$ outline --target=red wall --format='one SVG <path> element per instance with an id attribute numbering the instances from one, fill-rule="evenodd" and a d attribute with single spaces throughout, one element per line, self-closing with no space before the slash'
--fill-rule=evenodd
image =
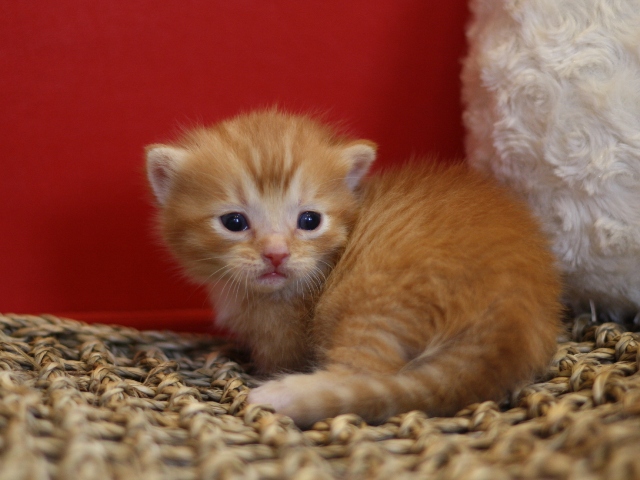
<path id="1" fill-rule="evenodd" d="M 154 237 L 152 225 L 153 210 L 143 175 L 142 149 L 145 144 L 169 139 L 181 126 L 197 122 L 211 122 L 247 109 L 276 104 L 300 111 L 327 112 L 330 119 L 345 120 L 355 133 L 379 142 L 381 162 L 390 162 L 415 153 L 438 152 L 449 157 L 462 154 L 462 136 L 459 74 L 467 12 L 466 0 L 439 2 L 419 0 L 304 0 L 131 1 L 99 0 L 88 2 L 60 0 L 53 2 L 1 2 L 0 7 L 0 146 L 2 154 L 0 161 L 0 312 L 65 313 L 77 318 L 123 323 L 136 326 L 197 330 L 209 325 L 206 297 L 182 278 Z"/>

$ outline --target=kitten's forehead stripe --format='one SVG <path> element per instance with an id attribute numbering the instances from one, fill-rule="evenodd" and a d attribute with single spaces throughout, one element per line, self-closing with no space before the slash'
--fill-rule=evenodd
<path id="1" fill-rule="evenodd" d="M 259 149 L 254 146 L 253 145 L 250 149 L 251 168 L 252 166 L 255 170 L 255 172 L 260 172 L 261 168 L 261 155 Z"/>
<path id="2" fill-rule="evenodd" d="M 288 133 L 279 138 L 267 141 L 257 136 L 250 139 L 251 143 L 247 148 L 249 153 L 243 162 L 253 180 L 253 183 L 261 194 L 285 191 L 289 189 L 293 177 L 299 166 L 294 161 L 292 136 Z"/>
<path id="3" fill-rule="evenodd" d="M 293 164 L 293 142 L 292 135 L 289 131 L 284 137 L 284 164 L 286 169 L 290 169 Z"/>
<path id="4" fill-rule="evenodd" d="M 211 173 L 221 178 L 236 178 L 238 182 L 246 182 L 248 176 L 251 180 L 250 185 L 261 195 L 292 188 L 292 183 L 299 170 L 304 171 L 304 176 L 313 180 L 305 183 L 304 188 L 315 182 L 325 183 L 333 179 L 324 177 L 331 172 L 335 173 L 335 165 L 331 165 L 331 158 L 334 154 L 333 147 L 343 141 L 330 128 L 307 117 L 284 114 L 273 109 L 238 117 L 221 123 L 211 129 L 201 128 L 187 134 L 185 139 L 187 144 L 196 148 L 210 159 L 210 167 L 205 166 Z M 325 189 L 316 187 L 317 192 Z M 223 190 L 230 191 L 223 184 Z M 234 191 L 238 196 L 238 187 Z"/>

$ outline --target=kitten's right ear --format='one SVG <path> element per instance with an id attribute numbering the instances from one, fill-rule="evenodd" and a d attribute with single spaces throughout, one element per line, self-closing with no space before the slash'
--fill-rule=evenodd
<path id="1" fill-rule="evenodd" d="M 160 144 L 154 144 L 146 147 L 146 163 L 147 175 L 150 185 L 157 200 L 160 205 L 164 205 L 171 189 L 177 172 L 187 156 L 188 152 L 182 148 L 173 147 Z"/>
<path id="2" fill-rule="evenodd" d="M 353 190 L 358 186 L 365 175 L 366 175 L 376 158 L 377 145 L 371 141 L 365 140 L 359 140 L 342 149 L 342 157 L 347 160 L 349 168 L 345 181 L 350 189 Z"/>

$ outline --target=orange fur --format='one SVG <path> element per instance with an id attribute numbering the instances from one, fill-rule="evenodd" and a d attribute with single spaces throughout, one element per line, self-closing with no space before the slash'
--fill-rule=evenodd
<path id="1" fill-rule="evenodd" d="M 375 156 L 375 144 L 342 137 L 306 116 L 288 115 L 273 110 L 242 115 L 209 129 L 195 129 L 174 145 L 148 147 L 149 179 L 159 200 L 161 229 L 168 245 L 191 275 L 208 284 L 222 323 L 236 333 L 251 350 L 258 370 L 266 374 L 313 369 L 310 373 L 290 374 L 271 380 L 251 392 L 250 403 L 269 403 L 304 427 L 329 416 L 352 411 L 375 423 L 401 412 L 419 408 L 432 415 L 450 415 L 471 402 L 498 398 L 544 370 L 554 350 L 560 315 L 560 283 L 544 238 L 525 207 L 497 186 L 461 165 L 446 166 L 413 162 L 361 180 Z M 223 214 L 240 211 L 249 221 L 249 229 L 233 233 L 220 226 Z M 299 215 L 307 210 L 321 213 L 323 223 L 313 232 L 296 228 Z M 275 282 L 261 280 L 274 255 L 284 258 Z"/>

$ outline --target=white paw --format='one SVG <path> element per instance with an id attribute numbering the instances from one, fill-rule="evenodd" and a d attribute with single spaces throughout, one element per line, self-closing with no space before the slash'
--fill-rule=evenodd
<path id="1" fill-rule="evenodd" d="M 316 372 L 312 374 L 298 374 L 288 375 L 276 380 L 272 380 L 257 388 L 250 391 L 247 401 L 251 404 L 262 404 L 271 405 L 276 412 L 291 417 L 297 425 L 304 428 L 313 425 L 316 421 L 343 413 L 342 400 L 347 401 L 351 399 L 351 387 L 336 388 L 334 375 L 327 372 Z"/>
<path id="2" fill-rule="evenodd" d="M 291 417 L 298 426 L 303 428 L 308 427 L 317 421 L 327 417 L 325 410 L 318 394 L 322 391 L 324 386 L 317 383 L 316 375 L 295 374 L 283 377 L 277 380 L 270 381 L 250 392 L 247 401 L 252 404 L 262 404 L 271 405 L 276 412 Z"/>
<path id="3" fill-rule="evenodd" d="M 295 402 L 296 398 L 295 394 L 290 387 L 285 384 L 286 377 L 283 379 L 270 381 L 257 388 L 250 391 L 247 400 L 249 404 L 262 404 L 272 406 L 276 412 L 287 414 L 287 412 Z"/>

